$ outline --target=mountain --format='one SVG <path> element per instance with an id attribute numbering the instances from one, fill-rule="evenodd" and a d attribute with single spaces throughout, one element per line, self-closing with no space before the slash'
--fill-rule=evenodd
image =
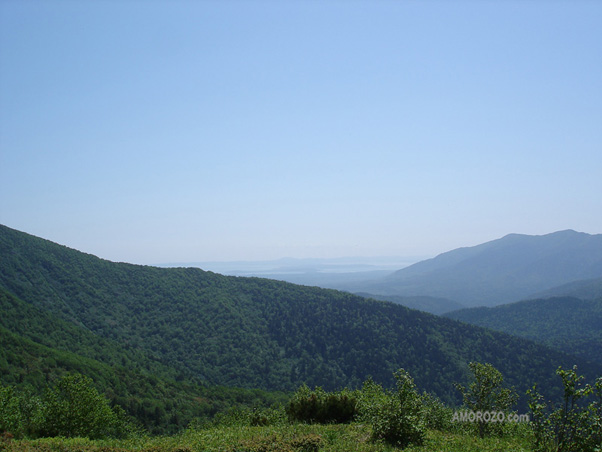
<path id="1" fill-rule="evenodd" d="M 350 283 L 364 282 L 374 280 L 388 275 L 399 269 L 419 260 L 418 258 L 404 257 L 345 257 L 343 258 L 285 258 L 268 261 L 199 262 L 192 262 L 176 264 L 162 264 L 161 267 L 196 267 L 229 276 L 235 276 L 258 277 L 279 280 L 301 285 L 335 289 Z"/>
<path id="2" fill-rule="evenodd" d="M 598 278 L 575 281 L 565 284 L 531 295 L 529 299 L 560 297 L 572 297 L 586 300 L 601 299 L 602 297 L 602 277 Z"/>
<path id="3" fill-rule="evenodd" d="M 371 298 L 383 301 L 388 301 L 402 305 L 412 309 L 415 309 L 431 313 L 437 315 L 441 315 L 448 312 L 463 309 L 465 307 L 459 303 L 448 299 L 424 296 L 413 296 L 407 297 L 391 295 L 378 295 L 360 292 L 355 294 L 367 298 Z"/>
<path id="4" fill-rule="evenodd" d="M 346 286 L 348 291 L 373 293 L 378 295 L 427 296 L 450 299 L 468 307 L 489 306 L 521 300 L 534 293 L 543 291 L 559 285 L 579 280 L 602 277 L 602 234 L 593 235 L 568 230 L 540 236 L 512 234 L 477 246 L 458 249 L 444 253 L 432 259 L 419 262 L 372 283 Z"/>
<path id="5" fill-rule="evenodd" d="M 484 307 L 460 310 L 446 314 L 447 317 L 540 342 L 561 351 L 575 355 L 602 364 L 602 298 L 595 300 L 585 300 L 569 297 L 558 297 L 547 299 L 528 300 L 490 308 Z"/>
<path id="6" fill-rule="evenodd" d="M 601 373 L 601 367 L 522 339 L 414 310 L 396 304 L 367 299 L 348 293 L 264 279 L 224 276 L 194 268 L 162 268 L 110 262 L 0 225 L 0 287 L 13 299 L 20 300 L 39 312 L 46 313 L 110 343 L 133 351 L 131 356 L 145 356 L 172 370 L 175 380 L 192 377 L 207 384 L 290 391 L 305 383 L 329 389 L 358 386 L 369 376 L 386 386 L 394 385 L 393 372 L 401 367 L 409 371 L 421 389 L 430 391 L 447 401 L 459 401 L 453 382 L 466 382 L 469 374 L 468 361 L 489 362 L 501 371 L 509 382 L 523 392 L 535 382 L 552 393 L 560 391 L 554 372 L 559 365 L 570 366 L 577 363 L 584 374 L 592 377 Z M 62 326 L 49 326 L 32 331 L 8 321 L 4 328 L 40 344 L 60 334 Z M 111 357 L 103 357 L 103 346 L 90 355 L 103 362 L 111 362 Z M 69 341 L 56 339 L 71 351 Z M 25 316 L 33 316 L 32 311 L 23 311 Z"/>
<path id="7" fill-rule="evenodd" d="M 177 368 L 165 366 L 154 356 L 128 346 L 123 347 L 114 341 L 100 337 L 92 332 L 29 304 L 0 289 L 0 374 L 0 384 L 32 388 L 39 393 L 68 372 L 77 372 L 92 377 L 99 391 L 113 403 L 121 405 L 125 410 L 150 432 L 158 434 L 173 432 L 187 426 L 192 419 L 210 418 L 218 412 L 238 404 L 261 406 L 284 401 L 284 394 L 270 393 L 254 390 L 208 386 Z"/>

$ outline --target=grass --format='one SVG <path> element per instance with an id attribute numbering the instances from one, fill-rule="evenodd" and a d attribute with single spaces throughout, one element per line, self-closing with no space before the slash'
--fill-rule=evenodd
<path id="1" fill-rule="evenodd" d="M 338 425 L 316 425 L 296 424 L 287 425 L 255 427 L 243 426 L 222 426 L 186 431 L 178 435 L 161 437 L 138 436 L 122 440 L 90 440 L 83 438 L 49 438 L 34 440 L 6 440 L 0 442 L 0 451 L 5 452 L 203 452 L 341 452 L 379 452 L 396 451 L 400 449 L 380 443 L 375 443 L 370 440 L 370 426 L 358 424 Z M 465 433 L 453 433 L 428 430 L 425 442 L 422 446 L 411 446 L 403 450 L 411 452 L 488 452 L 531 451 L 530 435 L 525 431 L 513 436 L 481 438 Z"/>

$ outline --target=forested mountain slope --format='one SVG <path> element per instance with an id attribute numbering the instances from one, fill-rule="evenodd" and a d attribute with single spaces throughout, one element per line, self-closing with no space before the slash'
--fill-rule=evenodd
<path id="1" fill-rule="evenodd" d="M 367 284 L 350 285 L 346 290 L 384 295 L 415 296 L 426 296 L 448 298 L 469 307 L 488 306 L 521 300 L 533 294 L 559 285 L 579 280 L 602 277 L 602 234 L 592 235 L 568 230 L 540 236 L 513 234 L 477 246 L 457 249 L 442 254 L 432 259 L 422 261 L 398 271 L 383 279 Z"/>
<path id="2" fill-rule="evenodd" d="M 550 346 L 556 349 L 602 364 L 602 298 L 595 300 L 585 300 L 569 297 L 556 297 L 558 298 L 530 300 L 489 308 L 480 308 L 464 309 L 446 314 L 447 317 L 533 340 Z"/>
<path id="3" fill-rule="evenodd" d="M 425 296 L 411 296 L 407 297 L 392 295 L 380 295 L 358 292 L 357 295 L 367 298 L 371 298 L 383 301 L 388 301 L 405 306 L 412 309 L 415 309 L 434 314 L 439 315 L 452 311 L 463 309 L 464 306 L 454 301 L 447 299 Z"/>
<path id="4" fill-rule="evenodd" d="M 66 373 L 75 372 L 91 377 L 99 390 L 113 403 L 119 404 L 146 429 L 154 433 L 164 433 L 173 432 L 186 426 L 194 418 L 210 418 L 218 412 L 238 404 L 264 406 L 285 400 L 284 394 L 270 393 L 254 390 L 208 386 L 178 369 L 162 365 L 157 359 L 139 349 L 125 348 L 111 340 L 103 338 L 91 332 L 22 301 L 0 288 L 0 385 L 14 385 L 40 393 Z"/>
<path id="5" fill-rule="evenodd" d="M 558 297 L 572 297 L 587 300 L 602 299 L 602 277 L 592 279 L 580 280 L 554 287 L 545 291 L 534 294 L 526 299 L 542 299 Z"/>
<path id="6" fill-rule="evenodd" d="M 159 268 L 111 262 L 2 226 L 0 230 L 0 287 L 24 301 L 84 328 L 98 336 L 160 359 L 162 364 L 193 375 L 208 383 L 256 388 L 292 390 L 302 383 L 330 388 L 359 385 L 369 376 L 387 385 L 392 384 L 392 372 L 401 367 L 409 371 L 421 389 L 432 391 L 446 400 L 458 399 L 453 383 L 466 381 L 469 361 L 489 362 L 501 371 L 509 382 L 524 391 L 536 381 L 543 387 L 557 386 L 554 372 L 559 365 L 570 366 L 577 362 L 584 373 L 593 376 L 601 369 L 528 341 L 413 310 L 391 303 L 365 299 L 346 293 L 256 278 L 227 277 L 193 268 Z"/>

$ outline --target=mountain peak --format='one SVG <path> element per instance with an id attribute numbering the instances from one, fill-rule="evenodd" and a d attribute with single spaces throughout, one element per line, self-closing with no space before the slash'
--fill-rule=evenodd
<path id="1" fill-rule="evenodd" d="M 468 306 L 492 305 L 517 301 L 534 293 L 577 280 L 602 277 L 602 234 L 592 235 L 569 229 L 543 235 L 509 234 L 499 239 L 471 247 L 459 248 L 439 255 L 432 259 L 422 261 L 398 271 L 379 282 L 372 283 L 370 287 L 362 287 L 361 291 L 384 295 L 411 296 L 425 296 L 447 298 Z"/>

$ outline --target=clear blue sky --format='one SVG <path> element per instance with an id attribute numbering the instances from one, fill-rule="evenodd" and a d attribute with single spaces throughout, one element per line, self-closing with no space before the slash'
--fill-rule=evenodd
<path id="1" fill-rule="evenodd" d="M 431 256 L 461 246 L 470 246 L 511 233 L 542 234 L 568 228 L 590 233 L 602 231 L 602 1 L 20 1 L 0 0 L 0 223 L 112 260 L 145 263 L 308 257 L 411 255 Z"/>

